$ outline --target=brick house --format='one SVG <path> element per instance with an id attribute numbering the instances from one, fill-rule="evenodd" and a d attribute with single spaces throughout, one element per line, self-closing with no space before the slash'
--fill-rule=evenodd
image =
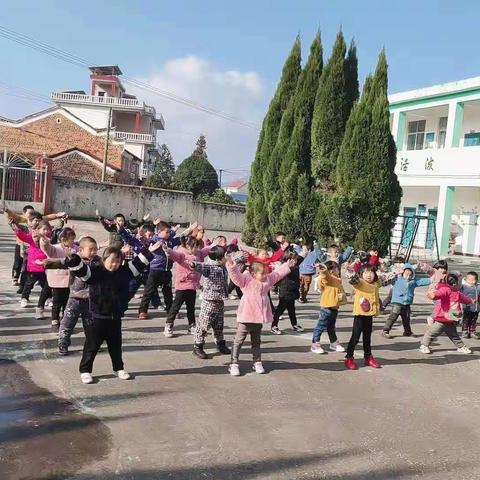
<path id="1" fill-rule="evenodd" d="M 68 92 L 53 92 L 52 97 L 56 105 L 50 108 L 17 120 L 10 120 L 0 116 L 0 147 L 25 156 L 46 155 L 52 159 L 53 175 L 73 177 L 84 180 L 97 181 L 101 180 L 107 134 L 109 130 L 106 177 L 108 181 L 125 184 L 138 184 L 154 167 L 152 159 L 155 159 L 156 141 L 155 130 L 164 128 L 163 117 L 157 118 L 153 107 L 149 107 L 135 97 L 127 94 L 118 77 L 122 73 L 116 65 L 106 67 L 91 67 L 91 96 L 82 91 Z"/>

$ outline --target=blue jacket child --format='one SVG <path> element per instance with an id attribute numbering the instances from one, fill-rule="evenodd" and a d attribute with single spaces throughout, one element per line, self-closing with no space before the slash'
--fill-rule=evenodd
<path id="1" fill-rule="evenodd" d="M 415 288 L 423 286 L 428 286 L 431 282 L 431 278 L 416 278 L 414 268 L 410 263 L 405 263 L 403 272 L 409 269 L 412 273 L 411 279 L 408 279 L 403 275 L 398 276 L 394 281 L 393 286 L 392 299 L 391 304 L 407 305 L 411 305 L 414 300 Z"/>
<path id="2" fill-rule="evenodd" d="M 382 334 L 386 338 L 391 338 L 390 331 L 399 316 L 401 316 L 404 330 L 403 336 L 412 336 L 412 332 L 410 322 L 410 307 L 414 300 L 415 288 L 428 285 L 432 282 L 430 278 L 415 278 L 415 268 L 410 264 L 406 263 L 403 270 L 402 274 L 397 276 L 393 281 L 392 298 L 392 310 L 384 325 Z"/>

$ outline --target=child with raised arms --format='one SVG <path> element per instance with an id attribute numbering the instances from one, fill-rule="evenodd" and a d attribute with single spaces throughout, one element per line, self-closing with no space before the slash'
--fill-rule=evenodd
<path id="1" fill-rule="evenodd" d="M 345 352 L 344 348 L 339 342 L 336 333 L 336 323 L 339 307 L 347 302 L 346 294 L 343 288 L 339 265 L 333 261 L 328 261 L 324 264 L 319 264 L 320 273 L 316 283 L 321 293 L 320 302 L 320 311 L 318 320 L 313 333 L 311 349 L 312 353 L 321 354 L 327 353 L 320 344 L 321 335 L 326 330 L 330 341 L 330 349 L 337 352 Z"/>
<path id="2" fill-rule="evenodd" d="M 230 278 L 236 285 L 242 289 L 243 294 L 237 312 L 237 330 L 232 350 L 232 357 L 229 371 L 232 376 L 240 376 L 238 361 L 241 348 L 248 334 L 250 334 L 253 360 L 253 368 L 256 373 L 264 373 L 264 368 L 261 359 L 261 332 L 263 325 L 272 322 L 273 317 L 269 293 L 270 289 L 283 278 L 287 276 L 297 263 L 295 259 L 291 259 L 286 262 L 278 269 L 272 273 L 268 273 L 265 264 L 258 262 L 253 262 L 247 271 L 242 274 L 236 262 L 230 257 L 226 264 Z"/>

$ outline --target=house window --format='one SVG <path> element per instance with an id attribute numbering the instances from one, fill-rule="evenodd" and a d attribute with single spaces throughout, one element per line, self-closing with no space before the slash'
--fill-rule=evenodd
<path id="1" fill-rule="evenodd" d="M 435 133 L 433 132 L 429 132 L 425 134 L 425 139 L 424 148 L 427 149 L 431 149 L 435 148 Z"/>
<path id="2" fill-rule="evenodd" d="M 472 132 L 474 133 L 469 133 L 464 135 L 464 147 L 479 146 L 480 146 L 480 132 Z"/>
<path id="3" fill-rule="evenodd" d="M 407 150 L 420 150 L 424 148 L 425 132 L 426 120 L 419 120 L 417 121 L 408 122 L 408 131 L 407 146 Z"/>
<path id="4" fill-rule="evenodd" d="M 438 131 L 437 148 L 445 148 L 445 144 L 447 125 L 448 117 L 440 117 L 439 120 Z"/>

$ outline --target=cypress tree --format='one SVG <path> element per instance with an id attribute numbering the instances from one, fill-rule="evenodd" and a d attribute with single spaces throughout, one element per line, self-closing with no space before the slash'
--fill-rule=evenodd
<path id="1" fill-rule="evenodd" d="M 323 66 L 322 49 L 320 33 L 318 31 L 311 45 L 309 57 L 298 81 L 295 94 L 291 99 L 282 119 L 279 136 L 265 176 L 265 192 L 270 194 L 268 198 L 268 210 L 271 230 L 281 229 L 292 235 L 298 225 L 297 219 L 290 216 L 295 212 L 303 211 L 299 204 L 308 200 L 305 196 L 299 197 L 298 187 L 299 175 L 305 174 L 304 179 L 310 180 L 311 162 L 311 124 L 316 93 Z M 301 231 L 296 233 L 304 235 Z"/>
<path id="2" fill-rule="evenodd" d="M 395 172 L 396 154 L 395 146 L 390 130 L 390 117 L 387 94 L 387 65 L 384 51 L 380 55 L 374 77 L 367 78 L 361 100 L 354 108 L 348 123 L 337 163 L 337 190 L 329 210 L 332 230 L 343 242 L 353 242 L 356 248 L 365 249 L 376 246 L 383 255 L 387 252 L 390 240 L 390 233 L 398 213 L 401 196 L 401 189 Z"/>
<path id="3" fill-rule="evenodd" d="M 256 153 L 255 159 L 252 165 L 249 183 L 249 198 L 247 202 L 246 221 L 242 237 L 245 242 L 252 245 L 264 242 L 268 233 L 268 219 L 265 202 L 264 189 L 264 180 L 265 168 L 269 163 L 272 152 L 276 144 L 282 116 L 295 89 L 301 70 L 301 46 L 300 39 L 298 35 L 283 68 L 280 81 L 263 122 Z"/>
<path id="4" fill-rule="evenodd" d="M 343 34 L 340 30 L 337 36 L 330 58 L 323 71 L 316 95 L 311 134 L 312 152 L 312 174 L 316 187 L 319 205 L 317 217 L 315 222 L 318 235 L 324 240 L 332 236 L 328 219 L 328 203 L 335 189 L 336 163 L 346 126 L 352 107 L 358 96 L 358 64 L 355 45 L 352 41 L 346 56 L 346 46 Z"/>

